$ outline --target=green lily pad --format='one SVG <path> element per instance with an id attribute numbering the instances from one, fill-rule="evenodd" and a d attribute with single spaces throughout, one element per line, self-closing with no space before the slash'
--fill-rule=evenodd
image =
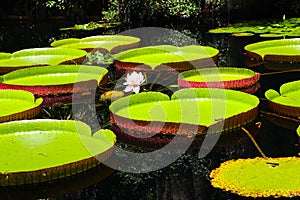
<path id="1" fill-rule="evenodd" d="M 225 119 L 226 121 L 222 130 L 226 130 L 242 126 L 254 120 L 257 115 L 257 107 L 259 103 L 258 98 L 252 95 L 237 91 L 220 89 L 213 89 L 193 88 L 191 89 L 185 89 L 175 92 L 170 100 L 167 95 L 157 92 L 149 92 L 141 93 L 121 98 L 113 102 L 109 107 L 112 114 L 112 121 L 117 124 L 117 126 L 133 131 L 141 130 L 145 133 L 163 133 L 176 134 L 176 126 L 178 128 L 179 124 L 187 124 L 197 128 L 199 134 L 205 133 L 207 127 L 211 127 L 216 125 Z M 146 125 L 153 122 L 153 126 L 147 126 L 142 128 L 138 125 L 144 124 Z M 163 122 L 165 128 L 161 130 L 161 122 Z M 132 119 L 137 123 L 130 123 Z M 158 121 L 158 125 L 154 123 Z M 188 134 L 187 130 L 184 134 Z"/>
<path id="2" fill-rule="evenodd" d="M 261 60 L 273 62 L 300 62 L 300 39 L 280 39 L 278 40 L 272 40 L 260 42 L 252 44 L 245 46 L 246 54 L 249 57 Z"/>
<path id="3" fill-rule="evenodd" d="M 206 68 L 181 72 L 178 78 L 178 85 L 181 87 L 205 88 L 217 88 L 236 89 L 240 90 L 241 89 L 250 87 L 256 84 L 259 80 L 260 75 L 251 70 L 244 68 L 222 67 L 216 68 Z"/>
<path id="4" fill-rule="evenodd" d="M 2 52 L 0 52 L 0 59 L 7 59 L 11 57 L 12 55 L 13 54 Z"/>
<path id="5" fill-rule="evenodd" d="M 100 130 L 92 134 L 89 126 L 82 122 L 67 120 L 26 120 L 24 121 L 17 121 L 0 124 L 1 152 L 8 152 L 0 154 L 0 186 L 30 184 L 40 182 L 48 182 L 52 181 L 79 173 L 95 166 L 108 157 L 117 139 L 111 130 Z"/>
<path id="6" fill-rule="evenodd" d="M 256 35 L 252 33 L 233 33 L 232 36 L 239 37 L 250 37 Z"/>
<path id="7" fill-rule="evenodd" d="M 98 36 L 93 36 L 80 39 L 76 38 L 70 38 L 59 40 L 57 40 L 51 43 L 51 46 L 56 47 L 60 47 L 78 49 L 83 49 L 89 51 L 93 50 L 94 49 L 101 49 L 106 51 L 107 52 L 111 52 L 115 53 L 124 50 L 134 47 L 138 46 L 140 41 L 140 39 L 135 37 L 118 35 L 102 35 Z"/>
<path id="8" fill-rule="evenodd" d="M 105 68 L 97 66 L 77 65 L 59 65 L 55 66 L 48 66 L 29 68 L 17 70 L 6 74 L 0 77 L 0 89 L 20 89 L 30 91 L 37 95 L 53 95 L 63 93 L 67 93 L 78 92 L 83 91 L 90 88 L 83 88 L 86 86 L 90 86 L 90 84 L 85 85 L 84 83 L 92 82 L 96 81 L 98 85 L 106 81 L 108 70 Z M 73 86 L 76 82 L 76 87 Z M 83 83 L 82 88 L 80 83 Z"/>
<path id="9" fill-rule="evenodd" d="M 205 46 L 190 45 L 190 46 L 179 47 L 168 45 L 160 45 L 156 46 L 151 46 L 133 49 L 122 52 L 115 55 L 115 61 L 117 69 L 122 70 L 123 67 L 130 71 L 131 67 L 129 66 L 146 66 L 150 67 L 150 70 L 154 70 L 159 66 L 165 65 L 173 67 L 171 68 L 186 70 L 187 66 L 191 65 L 191 61 L 212 60 L 216 60 L 217 56 L 219 52 L 217 49 L 211 47 Z"/>
<path id="10" fill-rule="evenodd" d="M 300 175 L 298 171 L 300 167 L 300 159 L 295 157 L 287 157 L 285 158 L 262 158 L 244 159 L 232 160 L 222 163 L 220 167 L 211 171 L 210 177 L 212 178 L 211 183 L 214 187 L 243 196 L 256 198 L 259 197 L 291 197 L 300 196 Z"/>
<path id="11" fill-rule="evenodd" d="M 0 59 L 0 73 L 6 73 L 17 69 L 34 66 L 55 65 L 66 63 L 71 64 L 81 63 L 86 56 L 87 52 L 83 50 L 72 49 L 58 48 L 35 48 L 31 49 L 26 49 L 18 51 L 13 53 L 11 57 L 6 59 Z"/>
<path id="12" fill-rule="evenodd" d="M 265 34 L 260 34 L 259 36 L 263 38 L 282 38 L 286 35 L 271 33 L 267 33 Z"/>
<path id="13" fill-rule="evenodd" d="M 265 94 L 265 95 L 268 100 L 268 104 L 270 108 L 276 112 L 286 115 L 291 116 L 298 118 L 300 117 L 300 81 L 295 81 L 283 84 L 280 88 L 280 94 L 276 91 L 272 89 L 267 90 Z"/>
<path id="14" fill-rule="evenodd" d="M 37 115 L 40 111 L 43 100 L 42 98 L 36 99 L 35 98 L 33 94 L 29 92 L 20 90 L 0 90 L 0 101 L 1 105 L 0 116 L 0 123 L 3 122 L 12 121 L 10 120 L 27 119 L 32 118 Z"/>
<path id="15" fill-rule="evenodd" d="M 31 86 L 46 85 L 60 85 L 73 83 L 82 81 L 93 80 L 97 80 L 98 83 L 100 83 L 102 79 L 109 71 L 105 68 L 96 66 L 80 65 L 58 65 L 56 66 L 49 66 L 30 68 L 23 69 L 12 72 L 1 76 L 1 82 L 6 84 L 21 85 Z"/>
<path id="16" fill-rule="evenodd" d="M 122 24 L 120 23 L 122 22 L 108 22 L 100 21 L 96 22 L 92 21 L 91 22 L 84 24 L 76 24 L 72 27 L 62 28 L 59 29 L 62 30 L 82 30 L 89 31 L 101 28 L 109 28 L 116 27 Z"/>
<path id="17" fill-rule="evenodd" d="M 297 30 L 300 24 L 299 23 L 300 18 L 293 18 L 289 19 L 285 19 L 284 21 L 280 20 L 272 21 L 263 20 L 249 21 L 245 21 L 229 25 L 229 26 L 224 27 L 220 27 L 213 29 L 209 30 L 209 33 L 218 34 L 232 34 L 235 36 L 239 36 L 239 33 L 245 33 L 262 34 L 264 38 L 265 37 L 269 37 L 272 36 L 267 34 L 278 35 L 288 35 L 288 34 Z M 293 37 L 293 33 L 289 36 Z M 297 34 L 294 35 L 297 36 Z"/>

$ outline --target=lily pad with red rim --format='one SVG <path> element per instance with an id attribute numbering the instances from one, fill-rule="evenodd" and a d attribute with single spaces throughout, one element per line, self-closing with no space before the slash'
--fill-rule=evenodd
<path id="1" fill-rule="evenodd" d="M 287 157 L 283 158 L 258 158 L 246 159 L 230 160 L 222 163 L 220 167 L 212 171 L 210 175 L 211 179 L 211 183 L 215 188 L 219 188 L 226 191 L 237 194 L 241 196 L 258 198 L 256 197 L 291 197 L 300 196 L 300 176 L 298 172 L 300 165 L 300 158 L 294 157 Z"/>
<path id="2" fill-rule="evenodd" d="M 150 46 L 132 49 L 114 55 L 117 73 L 122 74 L 131 70 L 151 72 L 152 71 L 160 72 L 165 71 L 170 71 L 174 70 L 183 71 L 209 65 L 213 65 L 215 61 L 217 61 L 219 51 L 213 47 L 192 45 L 182 47 L 178 47 L 169 45 L 160 45 L 156 46 Z"/>
<path id="3" fill-rule="evenodd" d="M 41 98 L 35 99 L 34 95 L 31 93 L 27 91 L 17 90 L 0 90 L 0 101 L 1 105 L 0 114 L 0 123 L 14 120 L 23 119 L 29 119 L 34 117 L 40 112 L 42 105 L 43 99 Z"/>
<path id="4" fill-rule="evenodd" d="M 10 72 L 18 69 L 31 67 L 36 66 L 43 66 L 63 64 L 81 64 L 85 57 L 87 52 L 83 50 L 72 49 L 56 48 L 34 48 L 30 49 L 26 49 L 14 52 L 11 56 L 4 59 L 0 59 L 0 73 L 2 74 Z"/>
<path id="5" fill-rule="evenodd" d="M 276 112 L 284 115 L 293 117 L 298 118 L 300 117 L 300 81 L 294 81 L 287 83 L 283 84 L 280 88 L 280 93 L 272 89 L 267 90 L 265 94 L 265 95 L 268 101 L 268 104 L 271 109 Z"/>
<path id="6" fill-rule="evenodd" d="M 225 132 L 248 124 L 252 122 L 256 119 L 258 112 L 258 107 L 259 101 L 257 97 L 249 94 L 237 91 L 231 90 L 211 88 L 192 88 L 188 89 L 183 89 L 178 91 L 173 94 L 171 100 L 167 95 L 157 92 L 147 92 L 136 94 L 119 99 L 115 101 L 110 105 L 111 119 L 118 127 L 131 133 L 142 134 L 149 134 L 153 133 L 160 134 L 180 135 L 196 134 L 201 135 L 206 134 L 207 129 L 210 128 L 217 132 Z M 217 126 L 223 123 L 222 129 L 218 130 Z M 184 125 L 184 130 L 180 130 L 180 125 Z"/>
<path id="7" fill-rule="evenodd" d="M 254 90 L 250 91 L 253 93 L 258 89 L 257 85 L 259 80 L 260 74 L 253 71 L 249 69 L 244 68 L 222 67 L 216 68 L 206 68 L 187 71 L 180 73 L 178 77 L 178 83 L 179 87 L 183 87 L 184 88 L 188 87 L 199 88 L 217 88 L 234 89 L 242 91 L 246 91 L 254 86 Z"/>
<path id="8" fill-rule="evenodd" d="M 102 51 L 105 53 L 115 53 L 139 46 L 140 39 L 135 37 L 130 36 L 116 35 L 100 35 L 98 36 L 92 36 L 79 39 L 80 38 L 69 38 L 65 39 L 57 40 L 51 43 L 51 46 L 56 47 L 70 48 L 77 49 L 82 49 L 87 51 L 91 51 L 95 49 Z"/>
<path id="9" fill-rule="evenodd" d="M 90 127 L 83 122 L 67 120 L 24 120 L 4 123 L 0 124 L 1 151 L 9 153 L 1 153 L 0 158 L 1 162 L 0 167 L 0 186 L 6 186 L 19 185 L 53 181 L 79 173 L 94 167 L 109 157 L 112 152 L 113 147 L 116 141 L 116 138 L 113 132 L 109 130 L 100 130 L 92 134 Z"/>
<path id="10" fill-rule="evenodd" d="M 99 85 L 105 83 L 107 79 L 108 70 L 102 67 L 97 66 L 77 65 L 59 65 L 55 66 L 48 66 L 29 68 L 17 70 L 6 74 L 0 77 L 0 89 L 14 89 L 30 91 L 31 92 L 38 96 L 47 97 L 53 97 L 61 95 L 66 95 L 72 98 L 72 93 L 76 93 L 80 94 L 86 91 L 93 90 Z"/>
<path id="11" fill-rule="evenodd" d="M 246 54 L 248 57 L 268 62 L 283 63 L 287 64 L 292 62 L 299 63 L 300 61 L 300 39 L 280 39 L 278 40 L 272 40 L 255 43 L 245 46 Z"/>

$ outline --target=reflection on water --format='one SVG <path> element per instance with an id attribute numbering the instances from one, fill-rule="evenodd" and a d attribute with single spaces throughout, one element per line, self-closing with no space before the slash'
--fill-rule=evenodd
<path id="1" fill-rule="evenodd" d="M 167 167 L 150 173 L 138 174 L 127 173 L 116 171 L 102 165 L 88 171 L 58 182 L 45 184 L 22 186 L 0 188 L 0 199 L 39 199 L 44 198 L 64 200 L 79 199 L 162 199 L 170 200 L 181 199 L 247 199 L 212 188 L 209 182 L 209 172 L 220 165 L 220 163 L 230 159 L 260 156 L 250 140 L 244 139 L 239 143 L 215 147 L 205 159 L 198 159 L 198 149 L 191 149 L 175 162 Z M 50 42 L 54 39 L 59 39 L 69 37 L 82 37 L 93 35 L 102 34 L 101 29 L 94 32 L 60 32 L 57 28 L 70 26 L 67 22 L 51 23 L 43 23 L 39 24 L 35 23 L 14 22 L 14 23 L 7 22 L 0 25 L 0 51 L 11 52 L 25 48 L 49 46 Z M 257 119 L 263 123 L 256 137 L 258 143 L 266 155 L 271 157 L 282 156 L 291 156 L 296 155 L 299 151 L 298 137 L 294 131 L 278 126 L 282 123 L 287 123 L 278 117 L 276 123 L 272 123 L 272 118 L 262 118 Z M 201 45 L 210 45 L 220 50 L 220 58 L 219 65 L 230 66 L 244 66 L 245 62 L 243 51 L 244 45 L 261 40 L 255 37 L 243 38 L 235 38 L 228 36 L 204 35 L 203 31 L 194 33 Z M 286 72 L 288 73 L 267 74 L 261 76 L 260 85 L 260 89 L 255 93 L 261 100 L 260 108 L 266 112 L 269 112 L 265 101 L 263 100 L 265 91 L 271 88 L 277 90 L 284 83 L 300 79 L 300 72 Z M 52 109 L 61 115 L 70 116 L 70 107 L 64 107 Z M 259 64 L 251 67 L 252 70 L 262 73 L 268 73 L 272 71 Z M 99 111 L 104 115 L 98 116 L 102 121 L 108 121 L 108 112 L 106 106 L 106 110 Z M 133 151 L 144 151 L 140 148 L 127 145 L 118 144 Z M 40 117 L 47 116 L 42 114 Z"/>

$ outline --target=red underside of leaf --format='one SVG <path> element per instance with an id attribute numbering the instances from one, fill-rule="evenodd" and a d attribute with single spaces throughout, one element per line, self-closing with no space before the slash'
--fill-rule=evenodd
<path id="1" fill-rule="evenodd" d="M 220 82 L 201 82 L 187 81 L 180 78 L 180 76 L 178 76 L 178 83 L 179 87 L 186 88 L 216 88 L 233 89 L 242 90 L 246 88 L 248 88 L 258 83 L 260 76 L 260 74 L 255 74 L 254 76 L 247 78 L 239 80 L 226 81 Z"/>

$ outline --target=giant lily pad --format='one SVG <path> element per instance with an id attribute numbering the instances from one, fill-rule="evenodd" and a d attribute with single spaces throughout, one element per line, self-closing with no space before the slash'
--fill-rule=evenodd
<path id="1" fill-rule="evenodd" d="M 271 109 L 276 112 L 281 113 L 281 114 L 298 118 L 300 117 L 300 81 L 294 81 L 287 83 L 283 84 L 280 88 L 280 94 L 276 91 L 272 89 L 266 91 L 265 95 L 268 100 L 268 104 Z"/>
<path id="2" fill-rule="evenodd" d="M 182 71 L 195 68 L 200 67 L 204 65 L 212 65 L 212 61 L 216 61 L 219 51 L 216 49 L 211 47 L 205 46 L 190 45 L 190 46 L 179 47 L 168 45 L 160 45 L 156 46 L 151 46 L 133 49 L 122 52 L 115 55 L 115 62 L 117 70 L 121 71 L 126 72 L 133 69 L 136 70 L 148 71 L 157 70 L 165 70 L 164 66 L 168 66 L 176 70 Z"/>
<path id="3" fill-rule="evenodd" d="M 36 99 L 35 98 L 33 94 L 29 92 L 20 90 L 0 90 L 0 100 L 1 104 L 0 117 L 0 122 L 5 122 L 13 120 L 22 119 L 28 119 L 32 118 L 37 115 L 40 111 L 43 100 L 42 98 Z"/>
<path id="4" fill-rule="evenodd" d="M 135 47 L 139 45 L 140 39 L 135 37 L 118 35 L 101 35 L 99 36 L 93 36 L 80 39 L 76 38 L 70 38 L 59 40 L 57 40 L 51 43 L 51 46 L 56 47 L 72 48 L 77 49 L 82 49 L 88 51 L 95 49 L 106 52 L 114 53 L 129 49 L 130 48 Z"/>
<path id="5" fill-rule="evenodd" d="M 2 52 L 0 52 L 0 59 L 7 59 L 11 57 L 12 55 L 13 54 Z"/>
<path id="6" fill-rule="evenodd" d="M 244 159 L 232 160 L 222 163 L 220 167 L 212 171 L 210 175 L 212 179 L 211 184 L 215 187 L 243 196 L 250 197 L 289 197 L 300 196 L 300 175 L 298 171 L 300 166 L 300 159 L 295 157 L 288 157 L 284 158 L 264 158 Z"/>
<path id="7" fill-rule="evenodd" d="M 116 140 L 115 135 L 109 130 L 100 130 L 92 134 L 89 126 L 84 123 L 78 121 L 60 120 L 26 120 L 24 121 L 17 121 L 0 124 L 1 152 L 7 152 L 0 155 L 0 185 L 4 186 L 13 185 L 30 184 L 40 182 L 47 182 L 52 181 L 79 173 L 95 166 L 101 161 L 105 160 L 110 154 Z"/>
<path id="8" fill-rule="evenodd" d="M 246 52 L 246 54 L 248 57 L 269 62 L 282 62 L 286 63 L 295 62 L 300 62 L 300 39 L 281 39 L 277 40 L 273 40 L 265 41 L 247 45 L 245 48 Z"/>
<path id="9" fill-rule="evenodd" d="M 137 133 L 146 134 L 150 133 L 175 134 L 205 134 L 208 128 L 217 126 L 224 122 L 222 132 L 242 126 L 254 121 L 258 113 L 258 106 L 259 102 L 258 98 L 252 95 L 238 91 L 212 88 L 212 89 L 193 88 L 180 90 L 173 94 L 171 100 L 167 95 L 157 92 L 148 92 L 136 94 L 119 99 L 115 101 L 110 105 L 111 117 L 112 122 L 122 129 Z M 182 124 L 186 127 L 184 131 L 178 129 Z M 216 132 L 221 131 L 216 129 Z"/>
<path id="10" fill-rule="evenodd" d="M 251 70 L 244 68 L 220 67 L 216 68 L 206 68 L 187 71 L 181 72 L 178 78 L 178 85 L 181 87 L 205 88 L 219 88 L 234 89 L 244 91 L 249 91 L 254 85 L 254 89 L 250 92 L 254 92 L 258 89 L 257 84 L 259 80 L 260 75 Z"/>
<path id="11" fill-rule="evenodd" d="M 93 90 L 98 85 L 106 82 L 108 70 L 104 68 L 98 66 L 76 65 L 59 65 L 55 66 L 48 66 L 29 68 L 17 70 L 6 74 L 0 77 L 0 89 L 11 89 L 26 90 L 31 92 L 38 96 L 47 97 L 47 96 L 51 97 L 59 95 L 67 95 L 71 97 L 65 100 L 67 101 L 72 97 L 71 93 L 82 93 L 86 91 Z M 48 99 L 45 99 L 45 104 L 49 100 L 52 98 Z"/>
<path id="12" fill-rule="evenodd" d="M 15 52 L 9 57 L 5 59 L 0 59 L 0 73 L 4 74 L 5 73 L 13 71 L 17 69 L 30 67 L 35 66 L 57 65 L 60 64 L 72 64 L 81 63 L 84 59 L 87 53 L 86 51 L 82 50 L 73 49 L 55 48 L 34 48 L 32 49 L 26 49 Z"/>

